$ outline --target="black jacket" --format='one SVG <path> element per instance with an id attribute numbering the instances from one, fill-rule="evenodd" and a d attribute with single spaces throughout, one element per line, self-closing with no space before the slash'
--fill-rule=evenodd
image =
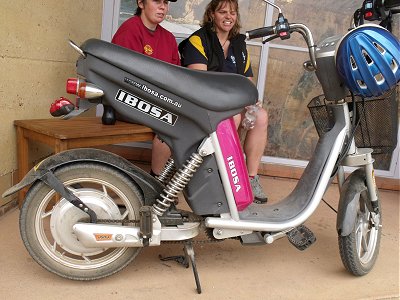
<path id="1" fill-rule="evenodd" d="M 225 58 L 224 57 L 224 53 L 217 36 L 215 32 L 211 30 L 211 24 L 209 23 L 204 26 L 195 32 L 188 38 L 183 41 L 179 45 L 179 49 L 181 56 L 181 61 L 183 66 L 187 66 L 189 64 L 185 62 L 184 51 L 185 47 L 189 41 L 190 37 L 194 36 L 198 36 L 201 40 L 203 48 L 208 60 L 207 66 L 207 70 L 212 71 L 217 71 L 221 72 Z M 246 71 L 246 63 L 249 59 L 245 41 L 245 37 L 242 33 L 233 37 L 230 41 L 231 45 L 235 58 L 237 69 L 237 74 L 244 75 Z"/>

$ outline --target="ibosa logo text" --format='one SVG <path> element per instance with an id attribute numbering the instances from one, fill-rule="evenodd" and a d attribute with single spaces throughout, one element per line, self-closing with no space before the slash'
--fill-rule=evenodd
<path id="1" fill-rule="evenodd" d="M 177 122 L 178 116 L 170 112 L 152 104 L 129 93 L 123 90 L 119 90 L 115 98 L 116 100 L 121 102 L 143 113 L 150 115 L 150 116 L 173 126 Z"/>
<path id="2" fill-rule="evenodd" d="M 229 169 L 233 184 L 234 184 L 236 192 L 239 192 L 241 188 L 240 182 L 237 170 L 236 169 L 235 162 L 232 156 L 228 156 L 230 157 L 227 157 L 227 164 L 228 162 Z"/>

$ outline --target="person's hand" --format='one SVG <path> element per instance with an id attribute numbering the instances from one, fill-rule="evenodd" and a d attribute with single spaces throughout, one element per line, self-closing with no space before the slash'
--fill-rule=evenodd
<path id="1" fill-rule="evenodd" d="M 262 100 L 258 100 L 258 103 L 257 101 L 255 105 L 254 103 L 254 105 L 260 107 L 258 108 L 262 108 Z M 250 106 L 246 106 L 245 108 L 246 110 L 250 107 L 253 105 Z"/>
<path id="2" fill-rule="evenodd" d="M 255 105 L 261 108 L 262 108 L 262 104 L 263 106 L 262 100 L 258 100 L 258 101 Z"/>

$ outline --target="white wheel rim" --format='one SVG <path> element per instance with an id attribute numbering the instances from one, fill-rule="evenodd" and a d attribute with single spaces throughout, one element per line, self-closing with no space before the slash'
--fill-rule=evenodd
<path id="1" fill-rule="evenodd" d="M 368 209 L 365 204 L 361 204 L 361 201 L 360 205 L 364 206 L 363 211 L 359 209 L 357 221 L 357 226 L 355 231 L 356 245 L 357 254 L 361 263 L 365 265 L 373 259 L 378 239 L 379 231 L 377 227 L 375 227 L 380 225 L 376 223 L 374 227 L 373 225 L 371 212 Z"/>
<path id="2" fill-rule="evenodd" d="M 75 251 L 68 252 L 69 247 L 63 247 L 59 245 L 54 237 L 51 233 L 50 224 L 52 215 L 56 206 L 49 210 L 47 208 L 50 202 L 56 194 L 52 189 L 43 199 L 37 211 L 34 224 L 36 235 L 40 245 L 45 253 L 55 261 L 64 266 L 83 270 L 94 269 L 102 267 L 111 264 L 125 253 L 128 248 L 100 249 L 91 249 L 85 252 L 79 254 Z M 67 187 L 68 185 L 88 183 L 100 186 L 101 193 L 96 193 L 108 198 L 108 191 L 112 191 L 126 208 L 125 212 L 121 215 L 121 219 L 129 217 L 131 219 L 135 217 L 134 210 L 124 193 L 115 186 L 105 181 L 94 178 L 78 178 L 64 182 Z M 75 192 L 80 189 L 69 189 Z M 102 199 L 97 199 L 97 201 L 105 201 Z M 97 196 L 93 192 L 91 196 Z M 68 201 L 64 199 L 60 201 Z"/>

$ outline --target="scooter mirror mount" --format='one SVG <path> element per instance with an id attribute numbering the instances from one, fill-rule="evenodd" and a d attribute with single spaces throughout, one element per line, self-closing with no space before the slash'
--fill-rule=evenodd
<path id="1" fill-rule="evenodd" d="M 275 4 L 267 0 L 264 0 L 267 4 L 272 6 L 277 9 L 279 13 L 277 19 L 275 23 L 275 33 L 278 37 L 282 39 L 282 40 L 291 38 L 290 37 L 290 29 L 288 20 L 284 17 L 281 8 Z M 270 40 L 268 39 L 267 39 L 262 42 L 264 43 Z"/>
<path id="2" fill-rule="evenodd" d="M 281 15 L 282 11 L 281 8 L 275 4 L 267 0 L 262 0 L 264 1 L 269 5 L 270 5 L 277 9 Z"/>
<path id="3" fill-rule="evenodd" d="M 86 58 L 86 55 L 80 47 L 75 44 L 72 40 L 68 40 L 69 43 L 72 48 L 76 51 L 84 58 Z"/>

